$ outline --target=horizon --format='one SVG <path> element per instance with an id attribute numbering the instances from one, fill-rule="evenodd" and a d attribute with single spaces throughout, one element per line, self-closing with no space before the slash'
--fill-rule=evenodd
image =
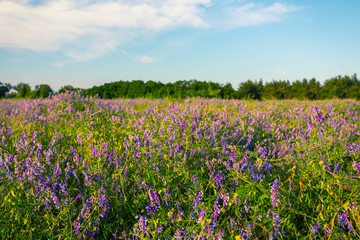
<path id="1" fill-rule="evenodd" d="M 242 81 L 262 79 L 264 83 L 274 80 L 287 80 L 292 81 L 315 78 L 323 85 L 325 80 L 341 75 L 351 76 L 360 72 L 360 48 L 356 41 L 360 38 L 360 17 L 356 12 L 360 6 L 360 2 L 352 0 L 344 2 L 334 1 L 297 1 L 197 0 L 193 1 L 183 0 L 162 1 L 154 0 L 91 0 L 87 1 L 63 0 L 0 0 L 0 82 L 16 85 L 21 82 L 29 84 L 32 89 L 38 84 L 48 84 L 55 91 L 66 85 L 84 89 L 113 82 L 138 80 L 171 83 L 181 80 L 196 80 L 223 84 L 230 83 L 235 90 Z"/>

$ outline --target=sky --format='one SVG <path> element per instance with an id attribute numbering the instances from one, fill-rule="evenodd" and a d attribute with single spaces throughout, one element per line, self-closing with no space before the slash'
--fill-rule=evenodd
<path id="1" fill-rule="evenodd" d="M 81 88 L 87 88 L 121 80 L 129 81 L 137 79 L 159 81 L 163 83 L 194 79 L 222 83 L 231 83 L 236 90 L 240 83 L 249 79 L 267 82 L 274 80 L 288 80 L 293 81 L 314 77 L 322 83 L 327 79 L 340 75 L 360 74 L 360 13 L 360 0 L 299 0 L 295 1 L 249 0 L 0 0 L 0 82 L 16 85 L 21 82 L 29 84 L 33 88 L 39 84 L 49 84 L 55 91 L 66 84 Z"/>

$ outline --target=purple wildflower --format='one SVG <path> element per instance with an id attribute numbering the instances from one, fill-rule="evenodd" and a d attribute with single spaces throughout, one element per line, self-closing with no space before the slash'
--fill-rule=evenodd
<path id="1" fill-rule="evenodd" d="M 137 215 L 139 216 L 135 217 L 139 219 L 138 223 L 138 227 L 140 231 L 144 234 L 148 236 L 150 236 L 148 230 L 147 224 L 147 220 L 145 216 Z"/>
<path id="2" fill-rule="evenodd" d="M 241 170 L 242 172 L 245 171 L 248 165 L 247 161 L 249 158 L 249 156 L 245 154 L 242 160 L 241 165 Z"/>
<path id="3" fill-rule="evenodd" d="M 163 231 L 163 227 L 161 223 L 157 228 L 157 232 L 160 233 Z"/>
<path id="4" fill-rule="evenodd" d="M 174 239 L 182 239 L 181 233 L 183 232 L 178 228 L 174 236 Z"/>
<path id="5" fill-rule="evenodd" d="M 325 234 L 329 234 L 331 231 L 331 230 L 327 225 L 327 228 L 326 226 L 324 230 Z"/>
<path id="6" fill-rule="evenodd" d="M 154 192 L 152 189 L 149 189 L 150 204 L 146 207 L 147 213 L 151 216 L 158 210 L 160 206 L 160 202 L 158 196 L 157 191 Z"/>
<path id="7" fill-rule="evenodd" d="M 345 212 L 341 214 L 338 213 L 338 223 L 341 228 L 346 231 L 351 231 L 354 235 L 355 237 L 355 232 L 353 228 L 351 223 L 348 218 L 349 217 L 349 213 L 347 211 L 343 211 Z"/>
<path id="8" fill-rule="evenodd" d="M 277 213 L 273 212 L 272 213 L 274 223 L 274 227 L 275 233 L 274 231 L 275 237 L 279 237 L 280 235 L 280 227 L 279 223 L 283 222 L 282 221 L 278 216 Z"/>
<path id="9" fill-rule="evenodd" d="M 194 208 L 198 208 L 196 207 L 200 204 L 202 195 L 203 194 L 202 190 L 199 190 L 196 195 L 194 199 L 193 198 L 193 202 Z"/>
<path id="10" fill-rule="evenodd" d="M 249 209 L 247 200 L 244 201 L 245 210 L 248 214 L 249 210 Z"/>
<path id="11" fill-rule="evenodd" d="M 216 221 L 220 214 L 221 210 L 219 207 L 218 200 L 219 202 L 219 198 L 218 197 L 215 201 L 214 206 L 214 210 L 213 217 L 214 221 Z"/>
<path id="12" fill-rule="evenodd" d="M 66 184 L 60 184 L 61 191 L 66 195 L 68 195 L 68 190 L 67 192 Z"/>
<path id="13" fill-rule="evenodd" d="M 85 185 L 88 186 L 89 186 L 92 181 L 91 176 L 89 176 L 86 171 L 87 170 L 84 170 L 82 171 L 85 177 Z"/>
<path id="14" fill-rule="evenodd" d="M 198 187 L 197 177 L 195 173 L 191 178 L 193 181 L 193 183 L 196 190 Z"/>
<path id="15" fill-rule="evenodd" d="M 51 195 L 51 197 L 55 206 L 59 209 L 60 209 L 60 203 L 58 198 L 55 193 L 52 192 Z"/>
<path id="16" fill-rule="evenodd" d="M 279 182 L 278 179 L 274 179 L 276 180 L 272 183 L 271 192 L 272 206 L 273 208 L 277 206 L 280 201 L 278 198 L 279 190 L 278 192 L 279 188 L 279 185 L 278 187 Z"/>
<path id="17" fill-rule="evenodd" d="M 203 215 L 204 217 L 205 211 L 202 209 L 201 209 L 199 214 L 198 219 L 196 223 L 200 224 L 202 221 Z"/>
<path id="18" fill-rule="evenodd" d="M 57 161 L 54 168 L 54 176 L 56 177 L 61 175 L 62 174 L 61 170 L 59 166 L 59 162 Z"/>
<path id="19" fill-rule="evenodd" d="M 78 220 L 76 220 L 74 224 L 75 226 L 74 225 L 75 231 L 75 232 L 78 236 L 80 233 L 81 229 L 80 224 Z"/>
<path id="20" fill-rule="evenodd" d="M 225 180 L 225 174 L 221 171 L 220 171 L 215 175 L 214 180 L 214 181 L 216 185 L 217 191 L 221 185 L 222 186 Z"/>
<path id="21" fill-rule="evenodd" d="M 316 235 L 318 232 L 319 234 L 319 232 L 321 228 L 321 226 L 319 222 L 318 222 L 313 226 L 311 226 L 311 231 L 312 235 Z"/>
<path id="22" fill-rule="evenodd" d="M 229 204 L 230 198 L 229 193 L 224 193 L 223 200 L 223 206 L 225 207 Z"/>
<path id="23" fill-rule="evenodd" d="M 357 169 L 358 174 L 360 174 L 360 162 L 358 162 L 354 161 L 353 164 L 353 169 L 354 167 L 356 171 Z"/>

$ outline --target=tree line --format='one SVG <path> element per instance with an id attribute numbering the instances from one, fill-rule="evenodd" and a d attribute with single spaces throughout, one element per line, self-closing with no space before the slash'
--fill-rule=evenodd
<path id="1" fill-rule="evenodd" d="M 251 99 L 255 100 L 270 99 L 291 99 L 308 100 L 331 99 L 355 99 L 360 100 L 360 82 L 355 73 L 353 76 L 337 76 L 327 80 L 322 84 L 314 78 L 310 79 L 297 80 L 293 82 L 286 80 L 274 80 L 270 82 L 263 83 L 262 80 L 258 81 L 248 80 L 239 84 L 238 88 L 234 89 L 230 83 L 222 84 L 218 83 L 194 80 L 180 80 L 173 83 L 165 83 L 150 81 L 145 82 L 141 80 L 125 81 L 119 81 L 110 83 L 106 83 L 100 86 L 94 86 L 88 89 L 82 89 L 84 96 L 93 96 L 97 95 L 103 99 L 126 98 L 137 98 L 141 97 L 150 98 L 163 98 L 167 97 L 174 98 L 200 97 L 211 98 L 234 99 Z M 58 93 L 62 93 L 66 91 L 73 91 L 78 89 L 68 85 L 62 87 L 58 92 L 54 92 L 48 84 L 36 85 L 33 91 L 28 84 L 20 83 L 14 87 L 9 84 L 4 84 L 0 82 L 0 98 L 44 98 Z M 17 91 L 10 92 L 11 88 Z"/>

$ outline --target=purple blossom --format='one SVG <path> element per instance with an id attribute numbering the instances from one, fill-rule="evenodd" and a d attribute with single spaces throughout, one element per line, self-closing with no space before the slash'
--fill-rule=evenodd
<path id="1" fill-rule="evenodd" d="M 242 172 L 245 171 L 248 165 L 247 161 L 249 158 L 249 156 L 245 154 L 242 160 L 241 165 L 241 169 L 240 169 Z"/>
<path id="2" fill-rule="evenodd" d="M 359 175 L 360 173 L 360 162 L 358 162 L 354 161 L 353 164 L 353 168 L 355 168 L 355 169 L 358 173 Z"/>
<path id="3" fill-rule="evenodd" d="M 84 171 L 83 169 L 82 173 L 84 174 L 85 178 L 84 177 L 85 181 L 85 185 L 88 186 L 91 184 L 92 180 L 91 176 L 88 175 L 85 169 Z"/>
<path id="4" fill-rule="evenodd" d="M 282 221 L 278 216 L 278 214 L 274 212 L 272 212 L 273 219 L 274 229 L 274 237 L 279 237 L 280 235 L 280 225 L 279 225 Z"/>
<path id="5" fill-rule="evenodd" d="M 318 222 L 313 226 L 311 226 L 311 231 L 312 235 L 315 235 L 320 232 L 321 226 L 319 222 Z"/>
<path id="6" fill-rule="evenodd" d="M 149 237 L 150 236 L 149 234 L 149 230 L 147 226 L 147 220 L 145 216 L 137 215 L 139 216 L 135 217 L 139 219 L 138 223 L 138 227 L 140 231 L 144 234 Z"/>
<path id="7" fill-rule="evenodd" d="M 197 208 L 201 201 L 201 198 L 203 194 L 202 190 L 199 190 L 196 194 L 195 198 L 193 200 L 193 205 L 195 209 Z"/>
<path id="8" fill-rule="evenodd" d="M 216 185 L 217 191 L 219 188 L 219 187 L 223 185 L 225 180 L 225 174 L 221 171 L 220 171 L 215 175 L 214 180 L 214 181 Z"/>
<path id="9" fill-rule="evenodd" d="M 198 187 L 197 177 L 195 173 L 191 178 L 193 180 L 193 184 L 196 190 Z"/>
<path id="10" fill-rule="evenodd" d="M 196 223 L 200 224 L 202 221 L 203 215 L 204 217 L 205 211 L 202 209 L 201 209 L 199 214 L 198 219 Z"/>
<path id="11" fill-rule="evenodd" d="M 160 201 L 156 190 L 155 193 L 150 187 L 149 191 L 150 203 L 146 208 L 147 212 L 150 216 L 153 216 L 156 211 L 158 211 L 158 210 L 160 206 Z"/>
<path id="12" fill-rule="evenodd" d="M 275 208 L 278 204 L 281 201 L 278 199 L 279 189 L 279 185 L 278 187 L 279 182 L 278 179 L 274 179 L 276 180 L 270 185 L 272 185 L 271 190 L 272 207 Z"/>
<path id="13" fill-rule="evenodd" d="M 178 228 L 174 236 L 174 239 L 182 239 L 181 233 L 183 232 Z"/>
<path id="14" fill-rule="evenodd" d="M 355 230 L 353 228 L 351 223 L 348 218 L 349 217 L 349 213 L 346 211 L 344 211 L 341 215 L 338 211 L 338 223 L 341 228 L 345 231 L 351 231 L 354 235 L 355 237 Z"/>
<path id="15" fill-rule="evenodd" d="M 52 192 L 51 195 L 51 197 L 55 206 L 60 210 L 60 203 L 58 197 L 55 195 L 56 194 Z"/>
<path id="16" fill-rule="evenodd" d="M 249 210 L 249 209 L 247 200 L 244 201 L 245 210 L 248 214 Z"/>
<path id="17" fill-rule="evenodd" d="M 78 235 L 80 234 L 81 229 L 80 224 L 78 220 L 76 220 L 74 224 L 75 233 Z"/>

